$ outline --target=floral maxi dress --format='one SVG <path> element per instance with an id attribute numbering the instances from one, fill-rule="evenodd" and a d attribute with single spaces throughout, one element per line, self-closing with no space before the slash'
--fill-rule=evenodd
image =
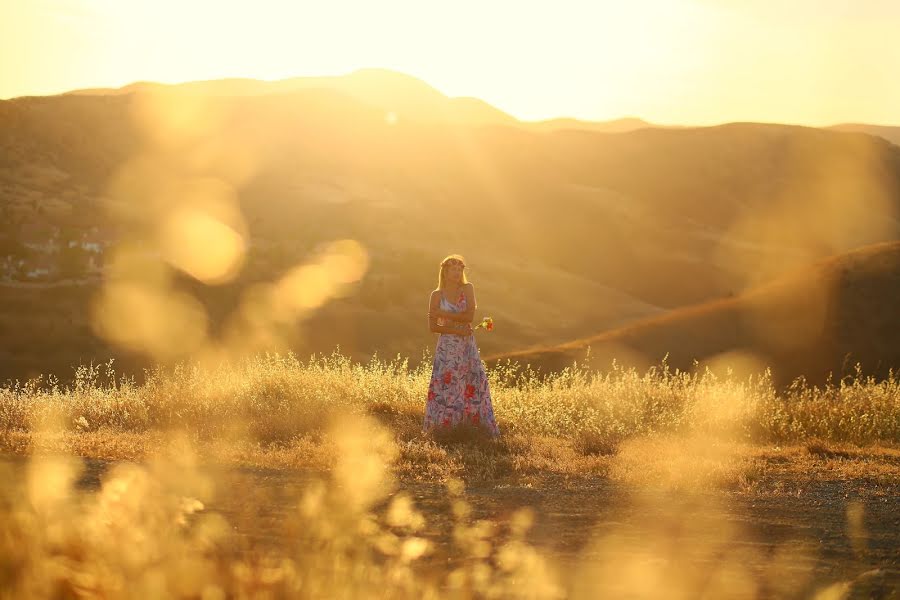
<path id="1" fill-rule="evenodd" d="M 438 339 L 434 356 L 432 375 L 429 385 L 424 421 L 424 430 L 440 427 L 450 427 L 463 423 L 484 426 L 493 437 L 499 435 L 493 412 L 488 380 L 473 334 L 468 336 L 441 334 Z M 466 296 L 461 292 L 456 304 L 450 304 L 441 293 L 440 309 L 450 312 L 462 312 L 466 310 Z"/>

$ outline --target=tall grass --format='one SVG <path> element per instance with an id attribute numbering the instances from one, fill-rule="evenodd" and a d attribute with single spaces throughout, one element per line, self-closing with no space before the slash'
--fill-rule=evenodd
<path id="1" fill-rule="evenodd" d="M 421 438 L 420 423 L 431 369 L 428 359 L 414 370 L 401 358 L 387 361 L 375 357 L 367 364 L 355 363 L 339 353 L 302 360 L 292 355 L 269 355 L 209 368 L 187 365 L 151 371 L 142 385 L 117 377 L 112 364 L 79 368 L 73 383 L 62 387 L 53 377 L 8 383 L 0 389 L 0 431 L 29 431 L 51 418 L 64 430 L 142 432 L 179 428 L 209 439 L 240 427 L 245 434 L 264 444 L 324 432 L 333 420 L 349 413 L 376 415 L 402 442 Z M 767 372 L 742 378 L 705 371 L 690 373 L 670 369 L 665 363 L 642 372 L 613 365 L 605 371 L 596 371 L 580 364 L 555 374 L 542 375 L 518 364 L 506 363 L 489 370 L 495 414 L 502 431 L 511 434 L 556 438 L 578 444 L 614 444 L 631 437 L 657 433 L 727 435 L 730 439 L 756 443 L 799 442 L 811 439 L 858 444 L 893 443 L 900 441 L 900 380 L 895 375 L 881 381 L 860 376 L 817 387 L 798 380 L 786 390 L 777 392 Z"/>
<path id="2" fill-rule="evenodd" d="M 511 363 L 490 370 L 495 412 L 503 435 L 498 442 L 464 430 L 433 436 L 421 433 L 423 403 L 430 375 L 427 359 L 415 370 L 401 359 L 356 364 L 338 353 L 301 360 L 294 356 L 268 356 L 207 368 L 187 365 L 152 371 L 141 385 L 116 375 L 112 364 L 81 368 L 71 386 L 46 378 L 0 387 L 0 431 L 4 437 L 31 436 L 34 454 L 23 476 L 13 470 L 3 473 L 6 484 L 0 491 L 0 598 L 90 597 L 105 598 L 488 598 L 699 597 L 753 597 L 773 581 L 785 596 L 811 595 L 821 584 L 811 576 L 811 549 L 791 546 L 777 552 L 731 552 L 731 529 L 712 511 L 700 520 L 694 503 L 674 527 L 663 525 L 636 538 L 614 532 L 595 540 L 595 555 L 566 572 L 527 540 L 534 512 L 522 509 L 501 522 L 473 519 L 458 476 L 478 479 L 534 473 L 590 474 L 609 456 L 618 454 L 609 473 L 640 485 L 650 477 L 692 486 L 730 470 L 728 451 L 705 449 L 718 439 L 756 444 L 807 440 L 895 445 L 900 433 L 900 381 L 856 378 L 817 388 L 800 381 L 779 394 L 767 374 L 743 378 L 709 372 L 683 373 L 663 365 L 641 372 L 615 366 L 602 373 L 581 365 L 547 376 Z M 296 508 L 281 524 L 288 545 L 276 551 L 248 545 L 219 514 L 203 510 L 214 484 L 199 454 L 204 444 L 256 448 L 264 463 L 328 467 L 300 495 Z M 68 438 L 102 439 L 113 456 L 130 439 L 150 447 L 171 430 L 179 431 L 168 458 L 114 466 L 95 493 L 77 490 L 78 460 L 42 451 L 41 439 Z M 403 492 L 391 496 L 395 477 L 446 480 L 450 547 L 438 547 L 425 530 L 427 518 Z M 666 441 L 677 436 L 691 441 L 674 449 Z M 688 549 L 705 560 L 684 561 Z M 235 493 L 220 481 L 219 493 Z"/>

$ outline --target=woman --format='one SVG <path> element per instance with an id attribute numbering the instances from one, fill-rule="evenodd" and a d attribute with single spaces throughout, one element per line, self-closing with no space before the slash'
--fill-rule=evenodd
<path id="1" fill-rule="evenodd" d="M 463 423 L 484 427 L 493 436 L 499 435 L 493 412 L 487 376 L 473 334 L 472 323 L 476 306 L 473 285 L 466 280 L 464 259 L 459 255 L 450 255 L 441 262 L 437 289 L 431 293 L 428 316 L 430 331 L 440 334 L 435 351 L 431 381 L 429 385 L 423 429 L 447 428 Z"/>

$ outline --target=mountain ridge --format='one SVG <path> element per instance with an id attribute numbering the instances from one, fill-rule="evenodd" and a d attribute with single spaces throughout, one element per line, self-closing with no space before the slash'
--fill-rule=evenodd
<path id="1" fill-rule="evenodd" d="M 516 119 L 503 111 L 474 96 L 452 97 L 446 96 L 420 78 L 395 70 L 380 68 L 362 68 L 343 75 L 311 76 L 297 76 L 273 80 L 268 80 L 245 77 L 233 77 L 173 83 L 138 81 L 115 88 L 84 88 L 67 91 L 55 95 L 116 95 L 136 93 L 149 90 L 190 91 L 222 95 L 260 95 L 268 93 L 282 93 L 315 87 L 346 88 L 347 83 L 364 79 L 377 81 L 379 85 L 389 85 L 401 82 L 409 89 L 417 88 L 419 94 L 424 93 L 434 99 L 438 95 L 449 101 L 459 101 L 479 106 L 479 110 L 485 114 L 479 117 L 482 122 L 493 124 L 516 124 L 534 131 L 578 130 L 614 132 L 625 132 L 646 128 L 663 128 L 667 129 L 700 128 L 742 123 L 751 123 L 753 121 L 733 121 L 712 125 L 661 125 L 648 122 L 638 117 L 628 116 L 601 121 L 587 120 L 564 116 L 528 121 Z M 820 127 L 808 127 L 841 131 L 854 131 L 882 137 L 894 144 L 900 144 L 900 126 L 850 122 Z M 792 125 L 788 123 L 760 123 L 755 124 Z"/>

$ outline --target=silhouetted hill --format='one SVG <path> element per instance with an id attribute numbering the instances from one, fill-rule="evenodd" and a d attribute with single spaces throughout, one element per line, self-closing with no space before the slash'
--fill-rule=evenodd
<path id="1" fill-rule="evenodd" d="M 236 78 L 168 84 L 149 82 L 138 82 L 118 88 L 96 88 L 75 90 L 64 94 L 94 96 L 168 92 L 224 97 L 257 96 L 289 93 L 314 89 L 327 89 L 339 91 L 359 101 L 392 114 L 397 118 L 481 125 L 517 125 L 534 132 L 548 132 L 571 129 L 609 133 L 617 133 L 657 126 L 633 117 L 600 122 L 586 121 L 570 118 L 560 118 L 534 122 L 522 122 L 477 98 L 448 98 L 424 82 L 405 74 L 383 69 L 361 69 L 347 75 L 315 77 L 300 77 L 274 81 L 265 81 L 246 78 Z"/>
<path id="2" fill-rule="evenodd" d="M 449 98 L 425 82 L 403 73 L 382 69 L 360 69 L 347 75 L 315 77 L 300 77 L 274 81 L 265 81 L 250 79 L 228 79 L 168 84 L 141 82 L 114 89 L 90 89 L 73 91 L 69 95 L 122 95 L 148 93 L 172 93 L 227 98 L 281 95 L 320 90 L 329 90 L 341 93 L 357 101 L 382 111 L 382 117 L 391 114 L 391 118 L 418 121 L 479 124 L 510 125 L 516 123 L 516 119 L 483 101 L 476 98 Z"/>
<path id="3" fill-rule="evenodd" d="M 211 181 L 229 191 L 248 245 L 239 278 L 225 286 L 194 286 L 216 332 L 249 291 L 274 280 L 334 239 L 353 238 L 367 248 L 369 271 L 350 296 L 327 303 L 298 328 L 298 350 L 330 350 L 336 343 L 353 356 L 406 354 L 415 357 L 433 342 L 425 327 L 424 311 L 440 258 L 453 251 L 467 255 L 482 314 L 493 315 L 498 329 L 480 340 L 484 355 L 535 345 L 553 345 L 670 309 L 735 294 L 813 260 L 876 242 L 900 239 L 900 148 L 871 135 L 789 126 L 744 123 L 705 128 L 647 128 L 621 133 L 561 129 L 542 133 L 496 122 L 493 110 L 476 100 L 449 99 L 416 79 L 375 71 L 299 85 L 238 80 L 166 86 L 139 83 L 124 93 L 21 98 L 0 102 L 0 236 L 9 248 L 21 247 L 20 231 L 35 224 L 58 230 L 63 243 L 95 226 L 99 237 L 138 242 L 153 251 L 164 212 L 180 205 L 184 181 Z M 37 365 L 46 344 L 72 348 L 73 357 L 95 344 L 88 321 L 70 331 L 64 327 L 68 315 L 89 314 L 90 292 L 61 308 L 51 292 L 39 303 L 16 287 L 3 288 L 0 309 L 15 336 L 27 336 L 29 320 L 55 323 L 56 342 L 38 336 L 26 344 Z"/>
<path id="4" fill-rule="evenodd" d="M 585 362 L 589 347 L 595 367 L 608 368 L 613 357 L 621 364 L 645 366 L 658 363 L 665 357 L 670 366 L 691 371 L 696 360 L 703 364 L 719 356 L 738 357 L 771 367 L 777 383 L 786 384 L 799 375 L 820 383 L 831 373 L 836 379 L 854 372 L 855 364 L 860 363 L 864 373 L 883 377 L 900 367 L 900 243 L 892 242 L 870 246 L 819 262 L 736 297 L 679 309 L 595 336 L 552 347 L 533 349 L 489 357 L 488 362 L 509 359 L 523 361 L 546 371 L 559 370 L 577 361 Z"/>

